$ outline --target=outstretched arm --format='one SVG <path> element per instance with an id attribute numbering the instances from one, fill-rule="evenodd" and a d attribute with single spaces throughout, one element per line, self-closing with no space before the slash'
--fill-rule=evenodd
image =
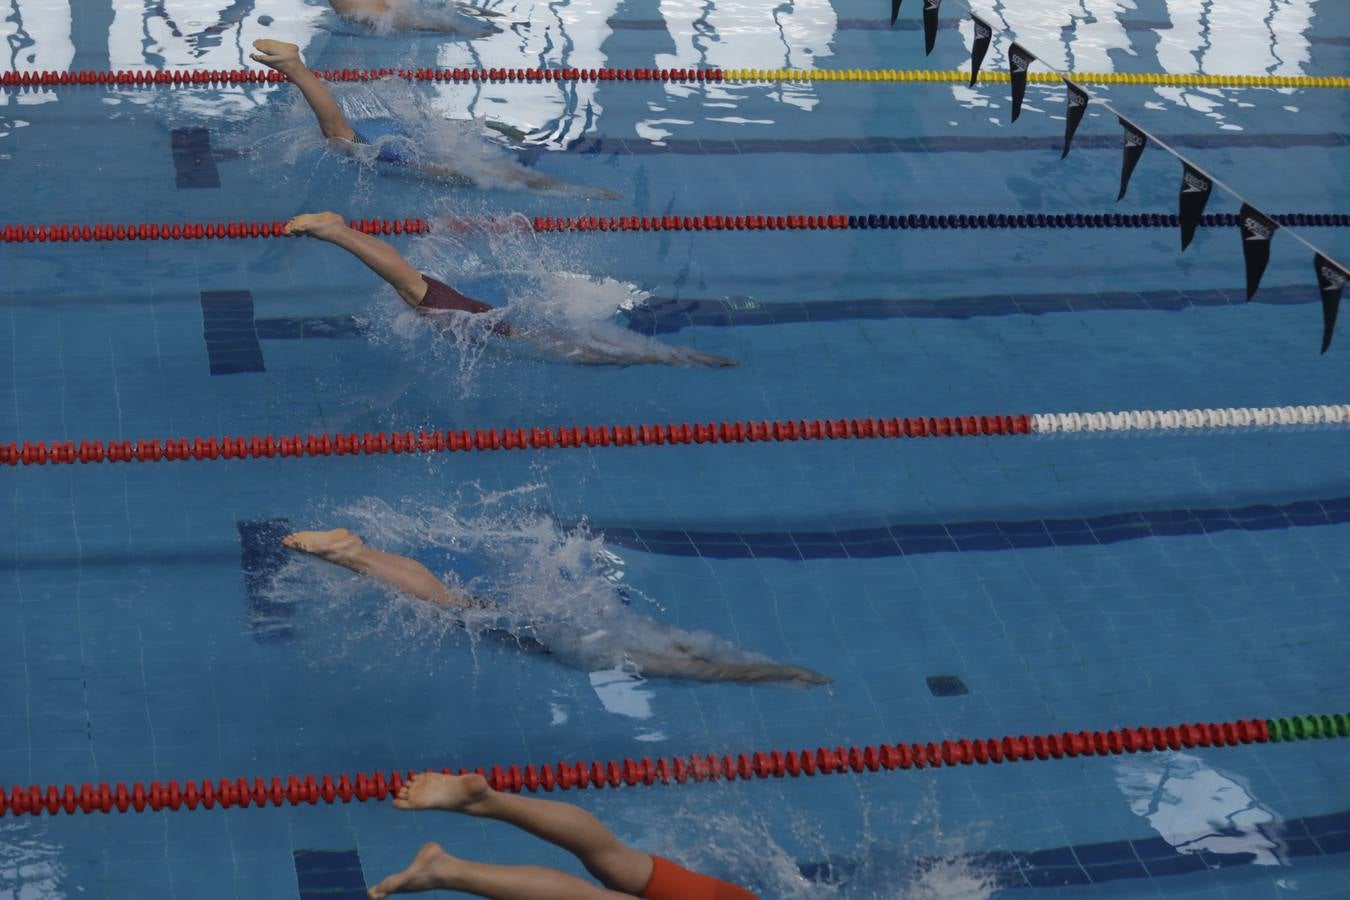
<path id="1" fill-rule="evenodd" d="M 419 307 L 426 295 L 428 286 L 422 275 L 403 258 L 393 246 L 373 236 L 349 228 L 340 215 L 331 212 L 295 216 L 286 225 L 286 233 L 292 235 L 307 235 L 332 243 L 348 251 L 392 286 L 406 303 L 415 308 Z"/>
<path id="2" fill-rule="evenodd" d="M 274 40 L 260 39 L 254 41 L 254 46 L 259 52 L 250 55 L 253 60 L 262 63 L 284 75 L 301 90 L 302 94 L 314 113 L 325 137 L 331 140 L 352 142 L 357 134 L 345 118 L 328 88 L 310 70 L 300 58 L 298 45 Z"/>
<path id="3" fill-rule="evenodd" d="M 345 529 L 336 529 L 329 531 L 301 531 L 285 537 L 282 543 L 289 548 L 313 555 L 379 581 L 415 598 L 444 607 L 465 609 L 479 606 L 472 597 L 460 591 L 451 591 L 424 566 L 414 560 L 365 546 L 361 538 Z"/>
<path id="4" fill-rule="evenodd" d="M 829 684 L 831 679 L 815 671 L 801 667 L 771 663 L 744 663 L 722 662 L 689 655 L 664 654 L 660 655 L 636 653 L 630 655 L 643 674 L 656 677 L 679 678 L 711 682 L 792 682 L 811 685 Z"/>

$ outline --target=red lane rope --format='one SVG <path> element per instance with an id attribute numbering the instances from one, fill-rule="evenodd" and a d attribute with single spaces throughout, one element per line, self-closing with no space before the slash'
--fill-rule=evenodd
<path id="1" fill-rule="evenodd" d="M 484 429 L 453 431 L 421 431 L 273 436 L 149 439 L 106 441 L 9 442 L 0 446 L 0 464 L 31 465 L 119 462 L 145 462 L 373 454 L 429 453 L 523 449 L 794 441 L 801 440 L 1020 435 L 1032 433 L 1031 417 L 1024 415 L 873 419 L 799 420 L 567 427 Z"/>
<path id="2" fill-rule="evenodd" d="M 746 780 L 991 764 L 1225 746 L 1282 740 L 1270 733 L 1267 720 L 1253 719 L 1218 723 L 1071 732 L 981 740 L 952 740 L 750 753 L 599 762 L 477 768 L 497 791 L 528 792 L 677 783 Z M 396 794 L 414 772 L 389 774 L 313 775 L 211 781 L 159 781 L 90 785 L 33 785 L 0 791 L 0 816 L 127 811 L 198 809 L 313 804 L 387 799 Z"/>
<path id="3" fill-rule="evenodd" d="M 287 238 L 284 221 L 240 221 L 199 223 L 138 223 L 5 225 L 0 232 L 0 243 L 58 243 L 62 242 L 212 239 Z M 371 219 L 349 220 L 349 227 L 368 234 L 391 235 L 428 233 L 432 228 L 431 223 L 421 218 Z M 520 216 L 503 219 L 457 219 L 441 220 L 452 231 L 476 229 L 509 230 L 529 230 L 529 223 Z"/>
<path id="4" fill-rule="evenodd" d="M 328 82 L 367 82 L 395 76 L 407 81 L 469 83 L 525 83 L 627 81 L 692 83 L 723 81 L 723 71 L 719 69 L 602 68 L 598 69 L 554 68 L 428 68 L 408 69 L 381 68 L 377 69 L 334 69 L 312 70 L 315 76 Z M 290 81 L 286 76 L 271 70 L 235 69 L 231 70 L 185 70 L 163 71 L 130 70 L 100 71 L 96 70 L 7 72 L 0 76 L 0 87 L 52 87 L 86 85 L 119 86 L 168 86 L 201 87 L 262 83 L 275 84 Z"/>
<path id="5" fill-rule="evenodd" d="M 1178 227 L 1177 214 L 1068 213 L 1062 214 L 854 214 L 830 213 L 824 214 L 608 216 L 524 217 L 521 213 L 505 217 L 454 217 L 437 219 L 436 228 L 457 232 L 475 231 L 556 233 L 569 232 L 768 231 L 818 231 L 894 229 L 904 230 L 1027 229 L 1137 229 Z M 287 237 L 281 220 L 192 223 L 9 224 L 0 229 L 0 243 L 268 238 Z M 349 226 L 372 235 L 424 234 L 433 229 L 432 223 L 422 218 L 384 219 L 350 220 Z M 1281 225 L 1315 227 L 1350 227 L 1350 214 L 1285 213 L 1272 216 Z M 1199 223 L 1206 227 L 1231 227 L 1238 224 L 1233 214 L 1206 214 Z"/>

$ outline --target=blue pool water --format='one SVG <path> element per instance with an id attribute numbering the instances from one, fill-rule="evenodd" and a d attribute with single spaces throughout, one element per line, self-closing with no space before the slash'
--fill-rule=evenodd
<path id="1" fill-rule="evenodd" d="M 1347 432 L 1333 427 L 1162 435 L 811 443 L 10 469 L 0 476 L 0 785 L 266 776 L 836 746 L 1334 712 L 1350 704 Z M 432 334 L 357 262 L 313 240 L 14 245 L 0 249 L 0 441 L 1346 403 L 1350 369 L 1346 335 L 1323 357 L 1310 253 L 1281 233 L 1256 303 L 1244 304 L 1238 234 L 1211 228 L 1182 256 L 1172 230 L 966 231 L 434 237 L 394 240 L 423 269 L 526 320 L 647 350 L 646 338 L 737 359 L 735 369 L 570 366 L 500 341 Z M 340 87 L 349 114 L 402 118 L 420 152 L 467 167 L 489 187 L 461 190 L 326 155 L 308 113 L 285 88 L 0 94 L 0 220 L 14 222 L 269 220 L 329 208 L 354 217 L 618 214 L 1172 212 L 1180 166 L 1151 148 L 1118 206 L 1118 125 L 1091 108 L 1071 157 L 1059 162 L 1063 90 L 1033 84 L 1021 121 L 1009 126 L 1006 85 L 821 84 L 699 87 L 647 84 Z M 1350 891 L 1350 793 L 1345 742 L 1308 742 L 1040 764 L 599 792 L 576 797 L 630 842 L 777 897 L 982 897 L 1034 890 L 1093 897 L 1341 897 Z M 297 41 L 314 67 L 447 66 L 965 68 L 970 30 L 951 1 L 934 55 L 924 60 L 916 0 L 889 31 L 883 3 L 499 2 L 499 33 L 470 39 L 425 32 L 382 34 L 341 22 L 319 1 L 6 0 L 0 19 L 12 69 L 238 68 L 257 37 Z M 581 870 L 571 858 L 503 826 L 370 805 L 0 819 L 0 897 L 353 897 L 433 839 L 466 858 Z M 1073 71 L 1345 75 L 1350 61 L 1350 11 L 1335 1 L 1011 0 L 983 8 L 1049 63 Z M 1343 90 L 1091 88 L 1269 212 L 1347 212 L 1350 106 Z M 556 645 L 551 657 L 452 624 L 345 574 L 277 550 L 288 529 L 347 526 L 504 605 L 495 626 Z M 827 673 L 825 689 L 635 680 L 615 668 L 624 648 L 669 646 L 673 627 L 723 654 L 754 654 Z M 521 171 L 623 194 L 618 201 L 504 188 Z M 486 141 L 466 118 L 485 117 L 529 135 L 520 153 Z M 1350 257 L 1344 228 L 1300 231 L 1342 261 Z M 1236 212 L 1237 201 L 1216 192 L 1210 211 Z M 985 66 L 1006 66 L 1001 37 Z"/>

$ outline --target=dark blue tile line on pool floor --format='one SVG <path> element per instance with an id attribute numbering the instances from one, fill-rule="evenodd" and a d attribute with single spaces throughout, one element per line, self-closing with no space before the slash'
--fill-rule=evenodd
<path id="1" fill-rule="evenodd" d="M 864 319 L 917 318 L 963 319 L 976 317 L 1126 310 L 1177 311 L 1199 307 L 1236 306 L 1245 304 L 1245 288 L 1186 291 L 1173 289 L 1141 292 L 1005 294 L 962 296 L 940 299 L 903 299 L 869 298 L 846 300 L 780 301 L 761 303 L 748 298 L 704 299 L 649 298 L 642 306 L 624 312 L 629 329 L 648 335 L 672 333 L 691 326 L 754 326 Z M 1292 305 L 1320 301 L 1316 290 L 1307 285 L 1264 286 L 1253 302 L 1275 305 Z"/>
<path id="2" fill-rule="evenodd" d="M 207 348 L 211 375 L 223 375 L 266 371 L 254 319 L 254 304 L 250 291 L 202 291 L 201 296 L 204 329 L 203 334 Z"/>
<path id="3" fill-rule="evenodd" d="M 293 853 L 300 900 L 363 900 L 367 897 L 364 872 L 357 850 L 332 851 L 328 850 L 298 850 Z"/>
<path id="4" fill-rule="evenodd" d="M 885 16 L 874 19 L 840 18 L 836 21 L 836 31 L 919 31 L 923 28 L 920 18 L 900 18 L 893 27 Z M 660 19 L 624 19 L 615 17 L 607 20 L 608 26 L 617 31 L 667 31 L 669 27 L 667 21 Z M 1171 22 L 1151 21 L 1134 21 L 1126 19 L 1113 22 L 1127 32 L 1157 31 L 1162 32 L 1170 31 L 1175 27 Z M 1350 37 L 1334 37 L 1315 34 L 1302 34 L 1302 38 L 1313 44 L 1326 44 L 1350 47 Z M 955 29 L 963 20 L 944 17 L 939 20 L 939 29 Z"/>
<path id="5" fill-rule="evenodd" d="M 899 137 L 819 138 L 765 138 L 719 139 L 669 138 L 658 144 L 645 140 L 603 136 L 584 138 L 562 149 L 575 154 L 652 155 L 737 155 L 779 153 L 816 154 L 891 154 L 960 152 L 975 153 L 1062 150 L 1063 138 L 1063 134 L 1039 136 L 954 135 Z M 1226 133 L 1166 135 L 1161 139 L 1175 147 L 1194 149 L 1292 148 L 1338 148 L 1350 146 L 1350 135 L 1342 133 L 1278 134 Z M 1074 149 L 1120 150 L 1121 140 L 1118 134 L 1080 134 L 1074 141 Z M 526 162 L 556 148 L 528 147 L 520 153 Z"/>
<path id="6" fill-rule="evenodd" d="M 1219 854 L 1204 849 L 1183 854 L 1159 836 L 1145 839 L 1063 847 L 1037 851 L 1004 851 L 963 854 L 958 858 L 974 872 L 992 877 L 999 888 L 1050 887 L 1091 884 L 1133 878 L 1155 878 L 1251 864 L 1257 859 L 1254 853 Z M 1278 848 L 1275 852 L 1284 859 L 1336 855 L 1350 850 L 1350 811 L 1299 818 L 1257 827 L 1262 835 Z M 797 865 L 806 878 L 817 883 L 846 884 L 860 867 L 859 860 L 845 858 Z M 916 871 L 930 868 L 942 860 L 928 858 L 911 864 Z"/>
<path id="7" fill-rule="evenodd" d="M 1082 518 L 899 524 L 871 528 L 814 532 L 712 532 L 596 527 L 607 543 L 656 554 L 699 557 L 712 559 L 771 558 L 797 560 L 840 558 L 878 558 L 936 553 L 1103 545 L 1151 537 L 1191 536 L 1231 531 L 1259 531 L 1350 523 L 1350 496 L 1331 499 L 1300 501 L 1282 505 L 1137 511 Z"/>
<path id="8" fill-rule="evenodd" d="M 211 134 L 208 128 L 197 127 L 173 129 L 171 136 L 171 148 L 176 174 L 176 185 L 178 189 L 215 189 L 221 186 L 215 156 L 211 146 Z"/>
<path id="9" fill-rule="evenodd" d="M 688 327 L 732 327 L 900 318 L 966 319 L 980 317 L 1102 311 L 1176 311 L 1204 307 L 1240 306 L 1246 304 L 1244 288 L 1195 291 L 1167 290 L 1136 292 L 1008 294 L 951 297 L 937 300 L 872 298 L 845 300 L 787 301 L 761 303 L 748 298 L 712 299 L 649 298 L 642 306 L 621 313 L 628 329 L 647 335 L 670 334 Z M 333 339 L 361 337 L 367 329 L 353 316 L 281 317 L 255 320 L 255 333 L 260 340 Z M 1320 302 L 1315 289 L 1307 285 L 1264 286 L 1253 302 L 1271 305 L 1292 305 Z"/>
<path id="10" fill-rule="evenodd" d="M 237 521 L 240 543 L 241 566 L 245 580 L 246 614 L 249 631 L 258 642 L 293 639 L 293 629 L 289 623 L 293 615 L 292 605 L 271 599 L 271 581 L 287 562 L 288 554 L 279 541 L 291 531 L 287 518 Z"/>

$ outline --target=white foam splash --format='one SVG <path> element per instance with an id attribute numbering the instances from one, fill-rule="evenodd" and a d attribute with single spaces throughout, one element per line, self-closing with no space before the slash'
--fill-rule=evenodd
<path id="1" fill-rule="evenodd" d="M 377 636 L 385 647 L 392 632 L 405 647 L 438 643 L 463 630 L 476 640 L 491 634 L 547 647 L 557 660 L 590 671 L 632 669 L 630 658 L 693 657 L 732 664 L 770 662 L 765 657 L 742 649 L 714 634 L 677 628 L 638 611 L 640 606 L 659 614 L 660 608 L 633 586 L 624 586 L 613 576 L 615 554 L 583 526 L 563 529 L 552 517 L 513 503 L 541 489 L 535 484 L 495 500 L 481 496 L 434 505 L 414 502 L 391 503 L 372 497 L 323 514 L 306 528 L 348 527 L 362 536 L 368 545 L 420 559 L 448 586 L 483 599 L 486 608 L 448 612 L 432 605 L 399 596 L 337 566 L 297 555 L 273 580 L 267 599 L 280 603 L 327 603 L 334 616 L 348 616 L 361 597 L 374 590 L 391 599 L 360 623 L 343 621 L 355 644 Z M 637 715 L 638 690 L 624 695 L 624 715 Z"/>
<path id="2" fill-rule="evenodd" d="M 433 31 L 465 37 L 481 37 L 501 31 L 492 21 L 496 16 L 489 11 L 472 5 L 451 0 L 383 0 L 384 12 L 379 12 L 377 3 L 354 3 L 350 0 L 338 0 L 332 4 L 342 18 L 364 25 L 381 36 L 403 31 Z"/>

